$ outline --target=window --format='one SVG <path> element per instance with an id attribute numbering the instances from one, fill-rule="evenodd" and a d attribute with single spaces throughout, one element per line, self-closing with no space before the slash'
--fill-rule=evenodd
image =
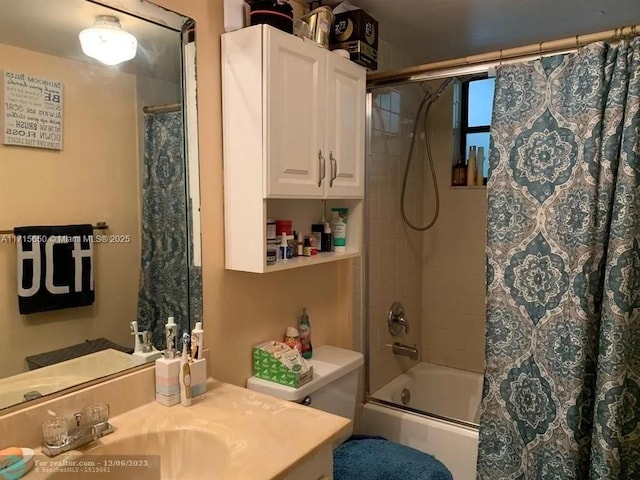
<path id="1" fill-rule="evenodd" d="M 379 133 L 390 135 L 398 135 L 400 132 L 400 92 L 393 89 L 387 89 L 384 91 L 378 92 L 374 94 L 374 106 L 372 118 L 372 128 Z"/>
<path id="2" fill-rule="evenodd" d="M 456 157 L 461 153 L 466 161 L 468 161 L 470 146 L 483 147 L 484 151 L 483 177 L 488 177 L 488 158 L 490 138 L 490 129 L 494 94 L 495 78 L 475 78 L 468 81 L 462 82 L 456 90 L 458 95 L 454 95 L 454 128 L 457 132 L 456 142 L 458 147 L 456 151 Z M 455 164 L 458 158 L 453 158 Z"/>

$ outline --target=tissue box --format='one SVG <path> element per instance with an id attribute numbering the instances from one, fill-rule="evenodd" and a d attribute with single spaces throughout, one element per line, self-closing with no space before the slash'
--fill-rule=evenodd
<path id="1" fill-rule="evenodd" d="M 313 374 L 313 368 L 301 356 L 297 350 L 291 348 L 280 342 L 269 341 L 258 345 L 253 348 L 253 370 L 256 377 L 295 388 L 297 388 L 311 381 Z"/>
<path id="2" fill-rule="evenodd" d="M 378 22 L 361 9 L 357 9 L 336 14 L 332 31 L 330 47 L 331 50 L 340 49 L 348 50 L 352 61 L 366 67 L 371 70 L 377 70 L 378 66 Z"/>

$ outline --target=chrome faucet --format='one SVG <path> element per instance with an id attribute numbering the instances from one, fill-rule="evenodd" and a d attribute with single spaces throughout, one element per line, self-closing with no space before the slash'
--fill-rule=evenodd
<path id="1" fill-rule="evenodd" d="M 67 432 L 68 419 L 61 417 L 57 417 L 44 423 L 43 428 L 44 440 L 42 444 L 41 451 L 46 455 L 50 457 L 54 457 L 60 454 L 83 446 L 93 442 L 114 431 L 113 427 L 108 421 L 109 408 L 107 404 L 96 404 L 86 409 L 84 413 L 74 413 L 76 426 Z"/>
<path id="2" fill-rule="evenodd" d="M 399 355 L 408 356 L 411 360 L 415 361 L 419 359 L 419 354 L 416 343 L 413 347 L 396 342 L 392 343 L 392 350 L 394 354 Z"/>

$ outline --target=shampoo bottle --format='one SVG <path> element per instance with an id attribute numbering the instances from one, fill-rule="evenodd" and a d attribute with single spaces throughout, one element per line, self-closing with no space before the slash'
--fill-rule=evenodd
<path id="1" fill-rule="evenodd" d="M 299 332 L 302 350 L 301 353 L 302 357 L 306 359 L 311 359 L 313 351 L 312 347 L 311 338 L 311 329 L 310 324 L 309 317 L 307 313 L 306 308 L 303 308 L 303 313 L 301 317 L 298 330 Z"/>
<path id="2" fill-rule="evenodd" d="M 476 165 L 476 146 L 471 146 L 469 151 L 469 155 L 467 177 L 467 186 L 472 186 L 476 185 L 477 166 Z"/>
<path id="3" fill-rule="evenodd" d="M 190 337 L 188 333 L 183 334 L 183 343 L 182 356 L 180 362 L 179 382 L 180 384 L 180 401 L 183 406 L 191 406 L 191 375 L 189 357 L 189 349 Z"/>
<path id="4" fill-rule="evenodd" d="M 484 184 L 484 164 L 485 162 L 484 147 L 477 147 L 476 162 L 477 176 L 476 185 L 480 186 Z"/>

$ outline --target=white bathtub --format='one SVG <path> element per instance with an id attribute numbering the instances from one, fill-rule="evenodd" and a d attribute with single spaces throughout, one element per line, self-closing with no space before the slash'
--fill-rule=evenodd
<path id="1" fill-rule="evenodd" d="M 388 439 L 433 455 L 445 464 L 453 474 L 454 480 L 475 480 L 478 440 L 478 430 L 471 425 L 463 425 L 403 410 L 402 393 L 403 389 L 409 389 L 411 398 L 406 406 L 413 410 L 433 414 L 442 417 L 460 420 L 469 424 L 477 424 L 479 419 L 479 408 L 482 391 L 482 375 L 450 368 L 424 363 L 419 363 L 407 372 L 386 385 L 371 396 L 373 400 L 364 405 L 361 418 L 360 429 L 363 434 L 380 435 Z M 396 408 L 375 402 L 377 400 L 395 404 L 402 408 Z"/>

